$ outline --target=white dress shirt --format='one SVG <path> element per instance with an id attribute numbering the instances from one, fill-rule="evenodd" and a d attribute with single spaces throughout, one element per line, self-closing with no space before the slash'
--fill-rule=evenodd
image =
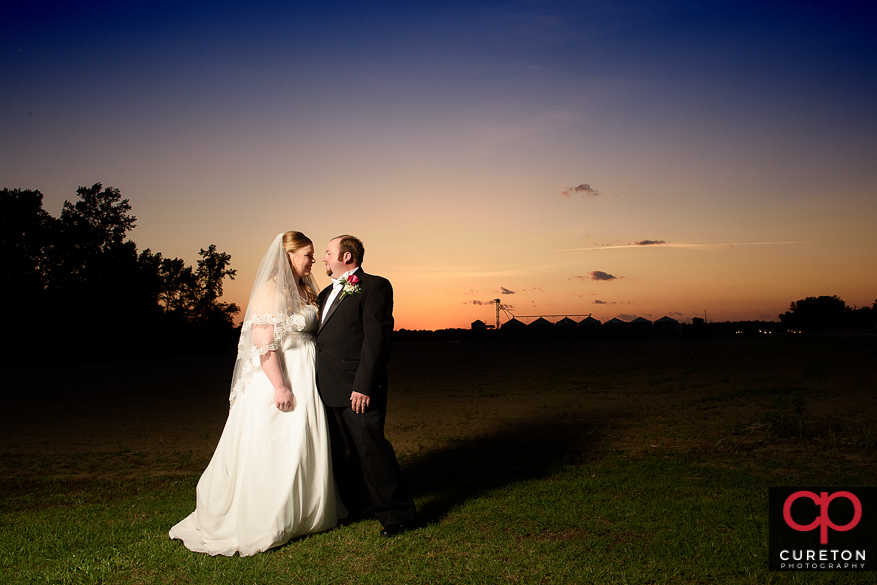
<path id="1" fill-rule="evenodd" d="M 325 321 L 327 313 L 342 289 L 344 284 L 346 281 L 348 276 L 355 273 L 360 268 L 358 267 L 343 274 L 337 279 L 333 279 L 333 288 L 326 300 L 326 306 L 322 313 L 321 323 Z"/>

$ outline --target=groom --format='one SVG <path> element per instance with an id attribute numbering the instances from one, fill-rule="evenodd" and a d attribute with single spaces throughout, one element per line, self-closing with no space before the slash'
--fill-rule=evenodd
<path id="1" fill-rule="evenodd" d="M 390 338 L 393 328 L 393 292 L 389 280 L 364 273 L 360 267 L 364 256 L 363 242 L 352 236 L 344 235 L 329 241 L 324 259 L 327 272 L 334 282 L 319 294 L 321 320 L 316 341 L 317 386 L 327 411 L 332 447 L 334 473 L 345 505 L 352 520 L 374 516 L 383 524 L 381 536 L 394 536 L 408 529 L 415 516 L 415 505 L 404 485 L 393 448 L 384 435 L 387 399 L 387 364 L 390 353 Z"/>

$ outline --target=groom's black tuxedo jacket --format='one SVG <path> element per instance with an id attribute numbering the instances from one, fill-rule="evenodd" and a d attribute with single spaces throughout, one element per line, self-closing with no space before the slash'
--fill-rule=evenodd
<path id="1" fill-rule="evenodd" d="M 370 396 L 371 407 L 382 407 L 386 405 L 387 391 L 387 365 L 390 354 L 391 334 L 393 330 L 393 293 L 391 283 L 384 278 L 367 274 L 360 268 L 355 273 L 360 280 L 360 292 L 342 297 L 340 292 L 330 308 L 324 305 L 332 289 L 332 284 L 319 294 L 321 323 L 316 338 L 317 357 L 316 362 L 318 389 L 325 404 L 331 407 L 349 407 L 351 392 L 355 391 Z"/>

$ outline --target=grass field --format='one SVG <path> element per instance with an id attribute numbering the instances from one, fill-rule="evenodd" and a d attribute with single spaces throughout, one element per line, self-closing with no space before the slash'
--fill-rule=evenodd
<path id="1" fill-rule="evenodd" d="M 223 427 L 230 362 L 225 356 L 5 371 L 6 408 L 0 414 L 4 437 L 0 450 L 0 582 L 11 583 L 846 583 L 877 582 L 872 573 L 784 573 L 767 571 L 768 487 L 801 485 L 877 486 L 877 405 L 874 337 L 733 337 L 726 338 L 610 341 L 564 344 L 396 344 L 393 353 L 388 431 L 420 510 L 419 528 L 394 539 L 380 539 L 376 521 L 364 522 L 303 538 L 253 558 L 216 558 L 190 553 L 166 531 L 194 507 L 194 486 Z"/>

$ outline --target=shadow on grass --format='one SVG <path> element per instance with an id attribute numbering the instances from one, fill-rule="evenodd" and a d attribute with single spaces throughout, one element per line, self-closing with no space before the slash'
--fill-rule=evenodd
<path id="1" fill-rule="evenodd" d="M 403 473 L 412 490 L 412 495 L 421 503 L 418 513 L 418 524 L 427 524 L 439 521 L 458 505 L 487 493 L 519 482 L 548 477 L 567 465 L 579 463 L 593 453 L 602 441 L 604 434 L 593 422 L 577 414 L 568 413 L 559 416 L 521 421 L 475 437 L 451 441 L 444 447 L 421 456 L 403 465 Z"/>

